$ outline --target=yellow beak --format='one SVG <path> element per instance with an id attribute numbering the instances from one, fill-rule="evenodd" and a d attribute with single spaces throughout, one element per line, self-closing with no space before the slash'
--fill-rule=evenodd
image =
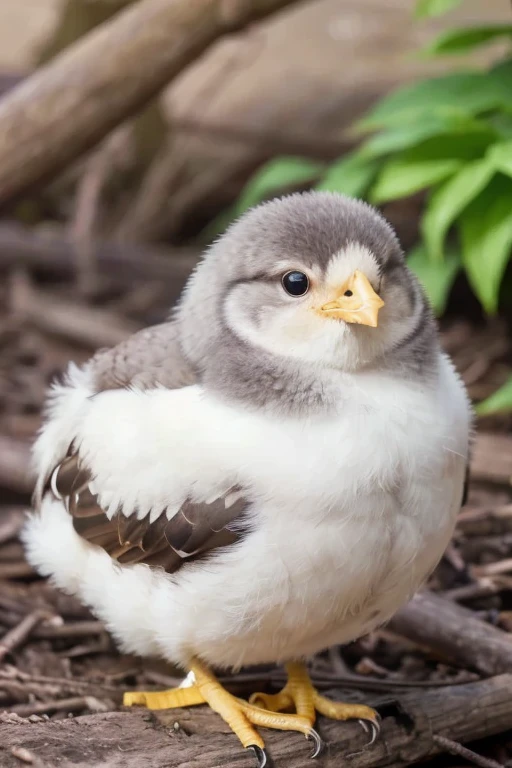
<path id="1" fill-rule="evenodd" d="M 384 306 L 384 302 L 373 289 L 369 281 L 361 271 L 356 271 L 342 287 L 336 298 L 320 307 L 320 311 L 328 317 L 344 320 L 346 322 L 366 325 L 372 327 L 378 327 L 378 310 Z"/>

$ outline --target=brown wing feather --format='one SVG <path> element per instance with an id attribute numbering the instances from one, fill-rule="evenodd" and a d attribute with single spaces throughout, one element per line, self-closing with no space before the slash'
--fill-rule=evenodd
<path id="1" fill-rule="evenodd" d="M 151 524 L 148 517 L 138 521 L 135 511 L 128 515 L 119 510 L 110 520 L 98 504 L 97 497 L 89 491 L 90 475 L 86 468 L 80 466 L 78 457 L 71 446 L 67 455 L 46 480 L 43 493 L 52 493 L 63 500 L 73 520 L 73 525 L 78 534 L 91 543 L 102 548 L 113 558 L 124 564 L 143 563 L 164 568 L 168 573 L 175 573 L 185 563 L 199 558 L 213 549 L 226 546 L 238 540 L 248 502 L 239 488 L 233 488 L 225 495 L 209 504 L 187 500 L 179 511 L 169 521 L 164 513 Z M 112 349 L 99 350 L 89 362 L 94 392 L 131 386 L 144 390 L 158 385 L 171 389 L 180 388 L 197 382 L 196 374 L 182 355 L 176 325 L 171 321 L 141 331 Z M 228 526 L 236 520 L 238 533 L 234 533 Z"/>
<path id="2" fill-rule="evenodd" d="M 81 466 L 75 453 L 68 456 L 56 467 L 46 485 L 44 493 L 51 493 L 63 500 L 72 518 L 75 531 L 90 543 L 102 548 L 114 559 L 123 564 L 145 563 L 154 567 L 162 567 L 169 573 L 174 573 L 187 562 L 194 561 L 217 548 L 227 546 L 239 540 L 242 522 L 249 503 L 241 488 L 235 487 L 210 503 L 199 503 L 188 499 L 169 521 L 164 512 L 152 523 L 148 516 L 140 521 L 134 513 L 127 515 L 120 509 L 110 520 L 100 506 L 96 496 L 89 490 L 90 474 L 85 467 Z M 237 533 L 228 527 L 236 521 Z"/>

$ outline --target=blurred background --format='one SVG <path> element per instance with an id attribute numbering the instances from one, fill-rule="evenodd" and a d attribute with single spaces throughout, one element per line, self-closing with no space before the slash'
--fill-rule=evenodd
<path id="1" fill-rule="evenodd" d="M 162 43 L 139 48 L 138 36 L 151 40 L 152 26 L 142 23 L 153 0 L 0 0 L 0 633 L 7 633 L 36 611 L 34 626 L 9 648 L 10 660 L 22 674 L 94 679 L 98 669 L 121 689 L 129 682 L 159 682 L 156 667 L 117 656 L 100 624 L 38 580 L 25 562 L 17 538 L 30 499 L 29 450 L 40 423 L 45 387 L 70 361 L 84 362 L 96 348 L 114 345 L 138 329 L 165 319 L 204 247 L 246 208 L 278 194 L 315 187 L 363 198 L 378 206 L 395 226 L 412 269 L 420 276 L 439 319 L 443 342 L 468 387 L 478 413 L 469 504 L 462 513 L 452 547 L 428 586 L 506 633 L 512 630 L 512 159 L 512 8 L 509 0 L 306 0 L 302 2 L 211 0 L 220 23 L 204 9 L 168 46 L 181 50 L 172 66 L 161 64 Z M 346 668 L 385 679 L 459 679 L 476 671 L 421 651 L 384 632 L 356 644 L 336 660 Z M 50 695 L 37 687 L 29 694 L 6 683 L 0 669 L 0 704 L 13 712 L 90 712 L 86 699 L 63 708 L 33 709 Z M 41 610 L 84 628 L 70 633 L 46 626 Z M 511 758 L 505 737 L 485 747 L 504 765 Z M 129 35 L 120 35 L 123 15 L 137 13 Z M 120 697 L 110 691 L 106 707 L 114 706 Z"/>

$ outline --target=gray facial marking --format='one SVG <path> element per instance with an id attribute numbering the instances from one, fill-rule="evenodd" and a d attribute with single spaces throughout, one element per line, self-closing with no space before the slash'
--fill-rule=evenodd
<path id="1" fill-rule="evenodd" d="M 242 402 L 249 407 L 296 413 L 339 407 L 341 371 L 334 360 L 324 366 L 270 351 L 255 341 L 247 341 L 237 327 L 236 316 L 242 316 L 255 331 L 255 340 L 264 313 L 279 312 L 289 298 L 285 296 L 280 283 L 283 264 L 325 273 L 332 258 L 354 243 L 372 253 L 380 271 L 378 290 L 386 304 L 382 315 L 392 327 L 392 334 L 356 326 L 346 326 L 346 342 L 354 346 L 354 358 L 359 366 L 385 369 L 399 376 L 417 379 L 434 371 L 438 344 L 435 322 L 417 280 L 407 269 L 399 243 L 391 227 L 374 209 L 362 202 L 331 193 L 313 192 L 293 195 L 266 203 L 246 213 L 212 246 L 190 279 L 172 321 L 144 332 L 114 350 L 98 353 L 91 365 L 99 389 L 133 385 L 143 388 L 159 385 L 177 387 L 198 381 L 227 399 Z M 227 317 L 226 306 L 231 298 L 239 314 Z"/>

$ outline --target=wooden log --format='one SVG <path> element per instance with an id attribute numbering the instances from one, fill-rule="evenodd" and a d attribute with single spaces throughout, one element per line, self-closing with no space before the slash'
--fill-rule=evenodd
<path id="1" fill-rule="evenodd" d="M 140 0 L 95 29 L 60 54 L 3 97 L 0 106 L 0 205 L 7 203 L 35 184 L 50 178 L 99 141 L 124 120 L 135 113 L 219 37 L 243 28 L 252 22 L 292 4 L 295 0 L 146 0 Z"/>
<path id="2" fill-rule="evenodd" d="M 512 670 L 512 636 L 505 632 L 475 617 L 473 612 L 429 591 L 425 591 L 419 594 L 397 613 L 388 625 L 391 630 L 412 640 L 422 646 L 426 646 L 460 666 L 467 666 L 486 675 L 493 675 Z"/>
<path id="3" fill-rule="evenodd" d="M 255 763 L 252 753 L 244 751 L 219 717 L 204 707 L 153 713 L 145 711 L 111 712 L 49 722 L 28 722 L 7 713 L 0 717 L 0 765 L 13 768 L 19 764 L 12 759 L 12 750 L 29 744 L 31 750 L 43 764 L 53 765 L 65 756 L 68 765 L 82 768 L 103 765 L 113 768 L 185 768 L 204 766 L 211 768 L 252 767 Z M 383 716 L 381 737 L 370 747 L 363 748 L 368 737 L 357 724 L 328 721 L 321 718 L 318 727 L 328 746 L 315 763 L 320 768 L 338 768 L 342 763 L 357 768 L 380 768 L 386 766 L 406 766 L 437 754 L 444 749 L 435 737 L 444 736 L 455 742 L 466 742 L 501 733 L 512 727 L 512 674 L 465 685 L 411 693 L 374 700 Z M 267 746 L 276 766 L 291 768 L 311 768 L 310 746 L 300 734 L 262 730 Z M 331 692 L 342 699 L 343 691 Z"/>

